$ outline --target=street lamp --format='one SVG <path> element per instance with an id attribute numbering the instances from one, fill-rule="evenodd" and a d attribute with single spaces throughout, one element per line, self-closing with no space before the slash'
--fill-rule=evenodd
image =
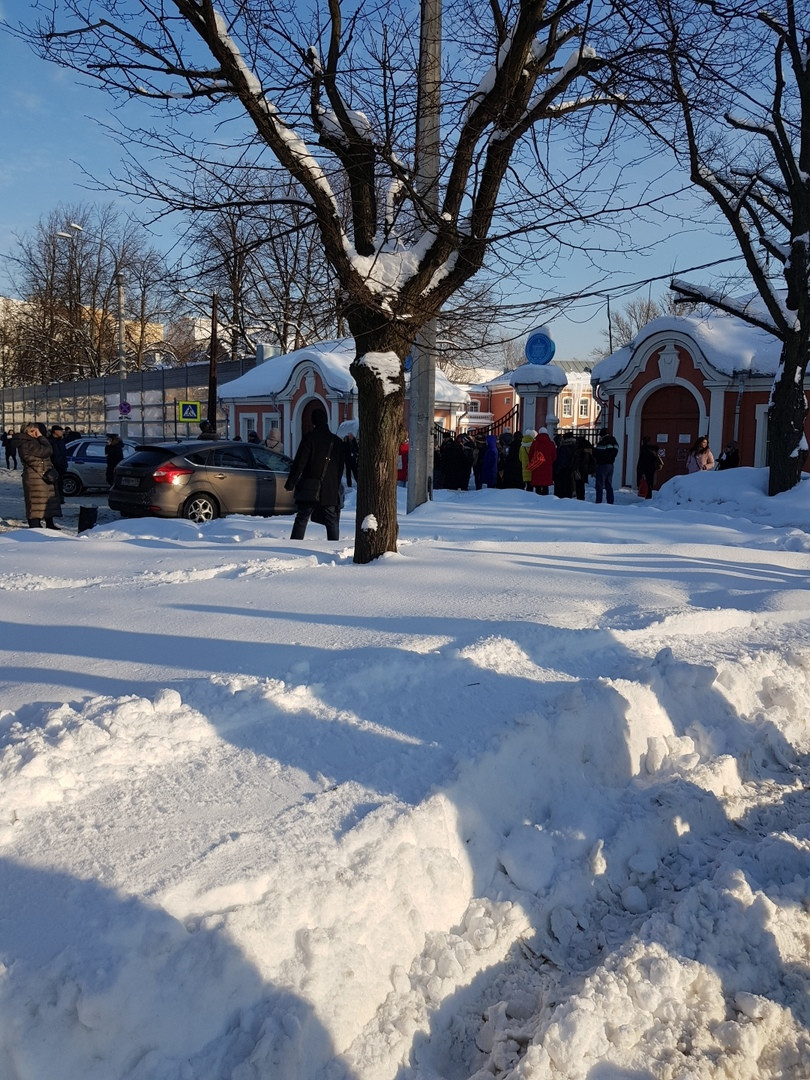
<path id="1" fill-rule="evenodd" d="M 98 243 L 107 247 L 112 255 L 116 269 L 114 280 L 117 288 L 117 352 L 119 387 L 119 422 L 121 439 L 126 438 L 128 433 L 128 424 L 126 419 L 129 407 L 126 398 L 127 373 L 124 340 L 124 298 L 123 277 L 119 268 L 119 257 L 111 243 L 102 237 L 98 237 Z M 70 222 L 69 227 L 73 232 L 62 231 L 56 232 L 56 236 L 74 240 L 77 233 L 83 232 L 83 226 L 74 222 Z"/>

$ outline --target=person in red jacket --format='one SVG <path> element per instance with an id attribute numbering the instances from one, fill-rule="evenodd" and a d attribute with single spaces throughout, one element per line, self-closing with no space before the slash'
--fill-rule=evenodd
<path id="1" fill-rule="evenodd" d="M 557 449 L 546 428 L 542 427 L 538 432 L 529 449 L 527 462 L 531 477 L 532 486 L 537 494 L 547 495 L 553 480 L 553 467 L 557 454 Z"/>
<path id="2" fill-rule="evenodd" d="M 399 453 L 397 475 L 397 479 L 398 483 L 407 483 L 408 473 L 409 439 L 407 433 L 404 433 L 399 448 Z"/>

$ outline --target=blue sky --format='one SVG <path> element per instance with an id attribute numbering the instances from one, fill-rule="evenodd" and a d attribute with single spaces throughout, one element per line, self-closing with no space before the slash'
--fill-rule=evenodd
<path id="1" fill-rule="evenodd" d="M 121 148 L 96 122 L 107 114 L 112 101 L 97 89 L 81 85 L 74 74 L 37 58 L 22 42 L 0 33 L 0 130 L 3 134 L 0 167 L 0 294 L 13 293 L 9 276 L 10 256 L 16 252 L 15 235 L 30 231 L 59 204 L 108 203 L 116 196 L 91 190 L 82 169 L 105 180 L 121 162 Z M 670 226 L 670 237 L 663 235 L 653 255 L 610 257 L 602 283 L 605 288 L 678 272 L 734 253 L 730 242 L 693 228 L 687 219 L 682 229 Z M 557 358 L 586 358 L 593 347 L 601 343 L 608 320 L 605 300 L 589 298 L 552 319 L 540 310 L 536 325 L 548 323 L 557 347 Z M 551 279 L 538 277 L 537 295 L 573 292 L 594 284 L 595 271 L 574 257 Z M 666 279 L 639 288 L 634 296 L 660 296 L 665 289 Z M 154 237 L 155 246 L 169 249 L 175 238 L 168 225 Z M 0 17 L 13 18 L 7 0 L 0 0 Z M 650 239 L 649 227 L 638 224 L 639 243 Z M 143 216 L 143 210 L 121 199 L 122 209 Z M 629 296 L 616 296 L 612 303 L 620 309 Z M 689 275 L 694 280 L 707 281 L 707 274 Z"/>

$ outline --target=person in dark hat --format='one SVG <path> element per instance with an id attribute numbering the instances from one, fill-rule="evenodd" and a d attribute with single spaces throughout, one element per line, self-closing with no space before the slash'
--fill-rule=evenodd
<path id="1" fill-rule="evenodd" d="M 124 446 L 120 436 L 116 433 L 107 433 L 107 443 L 105 447 L 106 467 L 106 481 L 109 486 L 113 485 L 115 468 L 123 460 L 124 454 Z"/>
<path id="2" fill-rule="evenodd" d="M 293 492 L 297 510 L 290 539 L 303 540 L 310 518 L 326 526 L 327 540 L 339 541 L 339 522 L 341 499 L 341 480 L 344 468 L 344 442 L 329 430 L 327 412 L 319 407 L 313 410 L 311 417 L 312 429 L 303 436 L 296 452 L 285 488 Z"/>
<path id="3" fill-rule="evenodd" d="M 50 433 L 48 437 L 52 450 L 52 463 L 59 475 L 59 479 L 58 488 L 60 497 L 63 497 L 61 485 L 62 479 L 68 470 L 67 448 L 64 439 L 64 430 L 62 426 L 58 424 L 51 425 Z"/>

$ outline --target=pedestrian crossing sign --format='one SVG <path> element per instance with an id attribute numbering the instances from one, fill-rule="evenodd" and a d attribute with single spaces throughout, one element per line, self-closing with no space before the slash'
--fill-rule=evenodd
<path id="1" fill-rule="evenodd" d="M 201 403 L 197 401 L 180 401 L 177 403 L 178 417 L 178 421 L 188 423 L 199 423 L 201 419 Z"/>

